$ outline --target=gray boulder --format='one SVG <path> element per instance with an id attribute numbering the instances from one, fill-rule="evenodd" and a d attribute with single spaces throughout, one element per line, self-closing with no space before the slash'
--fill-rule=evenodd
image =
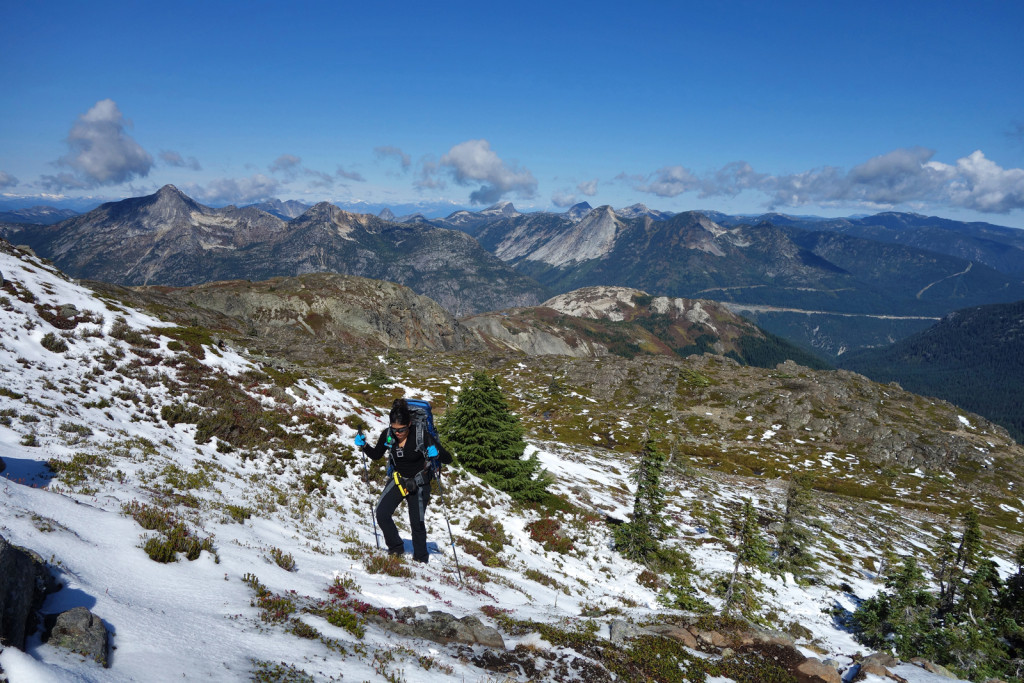
<path id="1" fill-rule="evenodd" d="M 797 667 L 797 679 L 803 683 L 841 683 L 842 679 L 838 671 L 834 667 L 815 658 L 808 658 Z"/>
<path id="2" fill-rule="evenodd" d="M 644 632 L 663 636 L 681 643 L 687 647 L 695 649 L 699 646 L 697 639 L 690 630 L 682 627 L 668 624 L 654 625 L 644 629 Z"/>
<path id="3" fill-rule="evenodd" d="M 911 659 L 912 663 L 924 669 L 929 672 L 942 677 L 956 680 L 957 676 L 943 666 L 922 658 L 915 657 Z"/>
<path id="4" fill-rule="evenodd" d="M 625 640 L 640 636 L 642 632 L 640 628 L 630 622 L 620 619 L 615 619 L 610 622 L 609 640 L 614 644 L 622 644 Z"/>
<path id="5" fill-rule="evenodd" d="M 93 659 L 104 667 L 108 666 L 107 650 L 108 640 L 108 630 L 101 620 L 84 607 L 77 607 L 58 615 L 48 643 Z"/>
<path id="6" fill-rule="evenodd" d="M 470 615 L 460 619 L 450 614 L 440 611 L 427 611 L 424 606 L 409 608 L 404 608 L 396 611 L 396 617 L 402 621 L 367 618 L 382 627 L 403 636 L 421 638 L 444 644 L 454 642 L 483 645 L 488 647 L 505 649 L 504 639 L 497 630 L 482 623 L 477 617 Z"/>
<path id="7" fill-rule="evenodd" d="M 27 635 L 35 631 L 38 621 L 36 615 L 47 593 L 56 589 L 56 584 L 42 559 L 32 551 L 12 545 L 0 535 L 0 645 L 8 645 L 24 650 Z"/>

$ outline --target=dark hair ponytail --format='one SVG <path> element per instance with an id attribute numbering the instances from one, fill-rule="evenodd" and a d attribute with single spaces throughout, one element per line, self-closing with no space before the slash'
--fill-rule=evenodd
<path id="1" fill-rule="evenodd" d="M 409 425 L 411 421 L 411 417 L 407 403 L 404 398 L 399 398 L 394 401 L 391 409 L 389 418 L 391 424 L 405 425 Z"/>

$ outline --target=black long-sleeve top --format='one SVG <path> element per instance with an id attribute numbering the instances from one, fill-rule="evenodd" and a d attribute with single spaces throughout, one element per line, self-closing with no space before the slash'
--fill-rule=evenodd
<path id="1" fill-rule="evenodd" d="M 404 446 L 399 447 L 397 439 L 393 436 L 391 447 L 387 442 L 387 438 L 390 432 L 390 428 L 384 430 L 380 436 L 375 446 L 364 445 L 360 450 L 373 460 L 379 459 L 390 451 L 396 471 L 404 477 L 413 477 L 426 467 L 426 459 L 425 454 L 421 454 L 417 447 L 415 426 L 411 426 Z M 436 446 L 438 451 L 438 458 L 441 463 L 447 464 L 452 462 L 452 455 L 424 429 L 426 444 L 423 449 L 432 444 Z"/>

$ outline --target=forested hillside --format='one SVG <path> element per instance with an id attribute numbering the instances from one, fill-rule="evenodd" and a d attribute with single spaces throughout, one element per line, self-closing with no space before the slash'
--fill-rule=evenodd
<path id="1" fill-rule="evenodd" d="M 1024 301 L 1014 303 L 990 305 L 961 310 L 947 316 L 934 327 L 883 349 L 862 350 L 840 358 L 841 366 L 882 382 L 896 381 L 904 388 L 915 393 L 938 397 L 980 414 L 1005 427 L 1019 443 L 1024 441 L 1024 311 Z"/>

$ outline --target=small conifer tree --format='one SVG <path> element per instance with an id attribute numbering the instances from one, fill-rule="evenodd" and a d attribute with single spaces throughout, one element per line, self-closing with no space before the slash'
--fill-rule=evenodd
<path id="1" fill-rule="evenodd" d="M 977 513 L 973 508 L 967 508 L 961 518 L 964 526 L 960 541 L 954 550 L 953 535 L 948 531 L 944 533 L 939 542 L 940 546 L 937 556 L 937 565 L 936 578 L 940 584 L 939 610 L 946 613 L 955 609 L 957 595 L 973 570 L 978 566 L 982 552 L 982 534 Z"/>
<path id="2" fill-rule="evenodd" d="M 890 574 L 898 569 L 900 562 L 899 556 L 895 551 L 890 537 L 886 534 L 881 543 L 880 553 L 881 555 L 876 576 L 876 580 L 884 581 Z"/>
<path id="3" fill-rule="evenodd" d="M 796 577 L 802 577 L 810 574 L 817 568 L 817 558 L 809 551 L 812 541 L 812 535 L 807 526 L 811 517 L 811 506 L 813 487 L 813 477 L 803 473 L 792 476 L 787 489 L 787 495 L 782 527 L 778 535 L 774 571 L 780 574 L 791 573 Z"/>
<path id="4" fill-rule="evenodd" d="M 862 642 L 873 647 L 886 647 L 891 643 L 900 657 L 914 656 L 922 652 L 921 646 L 931 628 L 931 619 L 933 612 L 934 596 L 927 591 L 927 582 L 914 557 L 905 557 L 900 569 L 892 574 L 885 582 L 886 590 L 864 601 L 854 614 L 854 621 Z"/>
<path id="5" fill-rule="evenodd" d="M 751 570 L 756 569 L 765 569 L 769 566 L 770 558 L 768 546 L 761 533 L 756 510 L 749 499 L 744 499 L 743 506 L 738 512 L 733 522 L 737 537 L 737 546 L 734 566 L 724 598 L 724 606 L 723 611 L 727 613 L 742 603 L 751 607 L 754 602 L 753 593 L 755 587 L 751 580 Z"/>
<path id="6" fill-rule="evenodd" d="M 660 480 L 667 460 L 649 437 L 645 442 L 643 449 L 631 477 L 637 488 L 634 500 L 632 520 L 616 527 L 614 536 L 616 547 L 623 556 L 634 561 L 647 564 L 659 553 L 667 528 L 662 516 L 666 503 Z"/>
<path id="7" fill-rule="evenodd" d="M 440 435 L 456 456 L 459 463 L 489 484 L 510 494 L 514 499 L 522 501 L 540 501 L 547 495 L 547 488 L 553 480 L 550 474 L 542 468 L 536 457 L 522 458 L 526 447 L 520 422 L 512 413 L 496 381 L 485 373 L 475 371 L 469 383 L 462 388 L 457 401 L 438 422 L 437 427 Z"/>

